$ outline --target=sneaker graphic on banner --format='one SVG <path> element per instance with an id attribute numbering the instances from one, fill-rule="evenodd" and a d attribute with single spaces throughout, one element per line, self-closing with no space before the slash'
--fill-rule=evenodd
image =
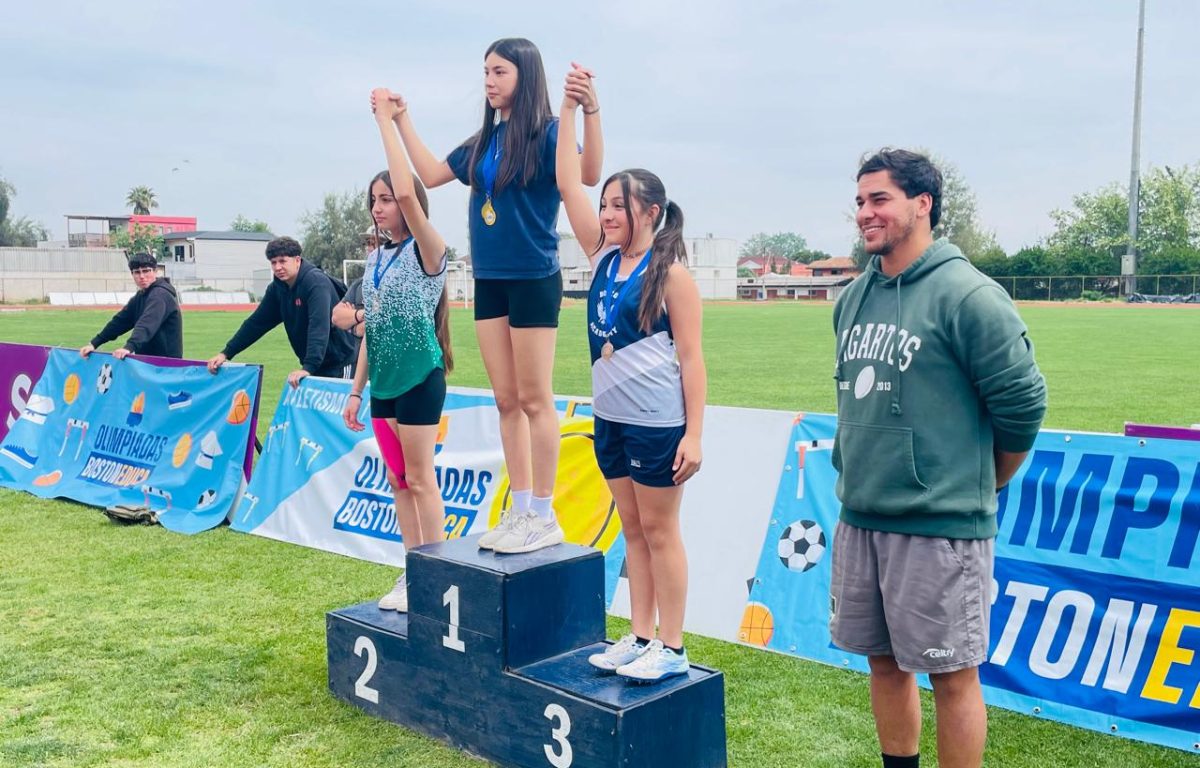
<path id="1" fill-rule="evenodd" d="M 0 448 L 0 454 L 3 454 L 27 469 L 32 469 L 38 460 L 38 456 L 31 451 L 21 446 L 9 444 Z"/>
<path id="2" fill-rule="evenodd" d="M 406 575 L 404 574 L 398 577 L 392 590 L 378 601 L 378 606 L 380 610 L 390 610 L 403 613 L 407 613 L 408 609 L 408 595 L 407 590 Z"/>
<path id="3" fill-rule="evenodd" d="M 496 553 L 508 554 L 525 553 L 562 543 L 566 537 L 553 514 L 548 520 L 544 520 L 534 513 L 531 512 L 515 516 L 510 528 L 492 547 Z"/>
<path id="4" fill-rule="evenodd" d="M 592 654 L 588 660 L 591 665 L 599 669 L 610 672 L 615 672 L 618 668 L 635 660 L 641 656 L 647 647 L 638 642 L 636 635 L 630 633 L 606 648 L 603 652 Z"/>
<path id="5" fill-rule="evenodd" d="M 184 391 L 167 394 L 168 410 L 175 410 L 185 408 L 191 405 L 192 401 L 192 394 Z"/>
<path id="6" fill-rule="evenodd" d="M 689 670 L 689 664 L 686 652 L 677 653 L 664 646 L 661 640 L 655 639 L 649 644 L 638 658 L 616 669 L 617 674 L 635 681 L 649 683 L 661 681 L 669 677 L 686 674 Z"/>
<path id="7" fill-rule="evenodd" d="M 515 519 L 519 515 L 510 509 L 502 510 L 501 517 L 496 526 L 482 535 L 478 541 L 479 548 L 484 549 L 492 549 L 497 542 L 506 535 Z"/>

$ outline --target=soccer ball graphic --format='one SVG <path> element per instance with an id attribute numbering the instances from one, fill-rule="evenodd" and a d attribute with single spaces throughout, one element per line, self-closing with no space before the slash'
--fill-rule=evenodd
<path id="1" fill-rule="evenodd" d="M 200 494 L 197 505 L 197 509 L 203 509 L 211 505 L 216 499 L 217 495 L 217 491 L 213 489 L 208 489 Z"/>
<path id="2" fill-rule="evenodd" d="M 809 520 L 799 520 L 789 525 L 784 531 L 779 540 L 777 553 L 783 565 L 792 571 L 803 572 L 813 568 L 823 557 L 827 548 L 826 538 L 823 530 L 816 521 Z"/>
<path id="3" fill-rule="evenodd" d="M 113 372 L 111 364 L 105 362 L 101 368 L 97 377 L 96 386 L 98 393 L 105 394 L 111 387 L 113 379 Z"/>

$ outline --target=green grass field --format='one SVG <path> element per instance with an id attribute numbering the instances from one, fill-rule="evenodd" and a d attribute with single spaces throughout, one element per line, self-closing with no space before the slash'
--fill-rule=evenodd
<path id="1" fill-rule="evenodd" d="M 394 576 L 393 569 L 221 529 L 190 537 L 155 528 L 118 528 L 92 508 L 0 490 L 0 766 L 472 766 L 483 764 L 334 700 L 325 687 L 324 611 L 383 593 Z M 1177 424 L 1200 422 L 1200 312 L 1180 308 L 1022 306 L 1050 390 L 1049 427 L 1119 432 L 1125 420 Z M 688 636 L 689 656 L 726 672 L 729 755 L 731 766 L 876 766 L 878 760 L 865 676 L 718 641 Z M 833 408 L 831 310 L 828 305 L 713 305 L 707 306 L 705 338 L 712 404 L 829 412 Z M 1006 767 L 1200 766 L 1200 756 L 1135 743 L 994 709 L 986 763 Z M 105 312 L 32 310 L 0 314 L 0 340 L 79 347 L 108 319 Z M 554 387 L 561 394 L 587 394 L 590 389 L 581 304 L 564 309 Z M 279 330 L 242 357 L 266 365 L 261 430 L 265 430 L 284 376 L 296 363 Z M 241 319 L 240 314 L 192 312 L 186 318 L 186 355 L 204 359 L 219 350 Z M 452 385 L 487 386 L 467 311 L 454 314 L 457 368 Z M 932 702 L 925 696 L 924 764 L 934 765 Z M 624 621 L 609 618 L 609 635 L 626 632 Z"/>

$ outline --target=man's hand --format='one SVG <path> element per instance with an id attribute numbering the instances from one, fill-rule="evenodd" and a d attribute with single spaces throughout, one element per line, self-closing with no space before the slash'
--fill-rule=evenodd
<path id="1" fill-rule="evenodd" d="M 301 380 L 311 374 L 308 371 L 301 369 L 290 372 L 287 379 L 288 384 L 294 388 L 298 388 Z"/>
<path id="2" fill-rule="evenodd" d="M 114 358 L 118 360 L 122 360 L 133 353 L 126 348 L 122 348 L 115 349 L 112 354 Z"/>
<path id="3" fill-rule="evenodd" d="M 87 359 L 91 353 L 95 351 L 95 347 L 90 343 L 80 348 L 79 353 L 82 358 Z"/>
<path id="4" fill-rule="evenodd" d="M 219 353 L 207 361 L 207 368 L 210 373 L 215 375 L 218 371 L 220 367 L 224 365 L 227 361 L 227 356 L 223 353 Z"/>

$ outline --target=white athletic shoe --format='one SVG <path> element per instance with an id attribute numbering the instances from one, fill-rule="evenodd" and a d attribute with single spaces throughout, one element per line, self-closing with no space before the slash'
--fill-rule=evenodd
<path id="1" fill-rule="evenodd" d="M 630 633 L 607 647 L 604 651 L 590 655 L 588 660 L 591 665 L 603 671 L 614 672 L 620 667 L 633 661 L 642 655 L 647 646 L 640 644 L 634 634 Z"/>
<path id="2" fill-rule="evenodd" d="M 647 683 L 657 682 L 672 676 L 687 674 L 689 667 L 686 651 L 677 653 L 665 647 L 660 640 L 654 639 L 637 659 L 616 669 L 617 674 L 635 681 Z"/>
<path id="3" fill-rule="evenodd" d="M 496 553 L 510 554 L 530 552 L 564 542 L 565 534 L 553 514 L 549 520 L 544 520 L 534 513 L 530 512 L 522 515 L 515 515 L 509 529 L 492 547 Z"/>
<path id="4" fill-rule="evenodd" d="M 395 585 L 391 591 L 380 599 L 378 603 L 379 609 L 396 611 L 402 613 L 408 613 L 408 596 L 406 579 L 406 575 L 402 574 L 396 581 Z"/>
<path id="5" fill-rule="evenodd" d="M 501 517 L 495 528 L 491 529 L 483 534 L 478 541 L 478 547 L 482 549 L 493 549 L 495 544 L 507 533 L 515 519 L 521 515 L 510 509 L 502 511 Z"/>

